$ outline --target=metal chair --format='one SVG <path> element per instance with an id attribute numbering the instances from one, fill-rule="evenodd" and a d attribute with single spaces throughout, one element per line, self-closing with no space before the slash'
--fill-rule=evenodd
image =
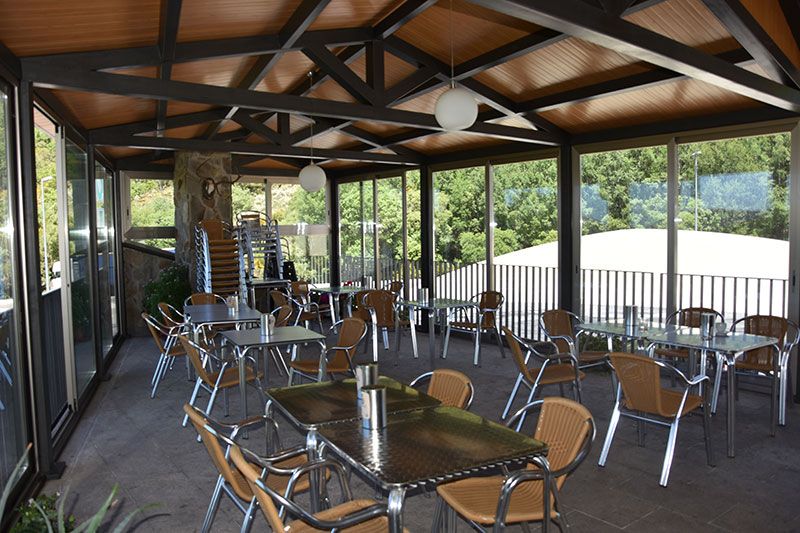
<path id="1" fill-rule="evenodd" d="M 497 315 L 504 301 L 502 293 L 495 291 L 486 291 L 474 296 L 471 300 L 475 301 L 475 307 L 476 317 L 469 317 L 467 308 L 455 308 L 448 319 L 445 336 L 442 358 L 446 358 L 449 344 L 450 334 L 452 330 L 475 333 L 475 340 L 473 362 L 474 366 L 480 366 L 480 348 L 481 332 L 490 331 L 495 337 L 502 357 L 505 358 L 503 343 L 500 333 Z M 453 320 L 459 313 L 463 315 L 463 320 Z"/>
<path id="2" fill-rule="evenodd" d="M 679 424 L 683 417 L 699 409 L 703 411 L 704 436 L 708 465 L 714 466 L 712 448 L 710 438 L 710 406 L 708 402 L 708 387 L 703 387 L 703 396 L 688 393 L 691 388 L 709 379 L 706 375 L 690 379 L 677 369 L 669 364 L 645 356 L 616 352 L 611 352 L 609 357 L 618 381 L 616 399 L 605 440 L 598 464 L 605 467 L 608 454 L 620 417 L 632 418 L 638 422 L 639 445 L 643 445 L 643 422 L 669 427 L 670 429 L 659 485 L 666 487 L 673 458 Z M 665 388 L 661 384 L 661 373 L 663 369 L 678 378 L 683 384 L 682 391 Z"/>
<path id="3" fill-rule="evenodd" d="M 202 441 L 219 475 L 200 531 L 206 533 L 210 530 L 219 507 L 222 495 L 228 496 L 233 503 L 244 515 L 241 532 L 250 531 L 258 506 L 258 501 L 242 475 L 229 460 L 230 448 L 241 431 L 250 431 L 263 427 L 268 434 L 266 441 L 277 444 L 277 451 L 261 458 L 265 465 L 262 472 L 262 478 L 267 486 L 290 497 L 294 494 L 308 490 L 310 484 L 307 475 L 294 482 L 292 493 L 286 492 L 295 469 L 307 464 L 307 452 L 304 446 L 299 446 L 289 449 L 283 449 L 280 443 L 277 423 L 269 417 L 263 415 L 250 418 L 234 424 L 225 424 L 208 417 L 206 413 L 188 404 L 184 404 L 184 410 Z"/>
<path id="4" fill-rule="evenodd" d="M 349 374 L 354 375 L 353 360 L 355 350 L 357 346 L 364 338 L 367 332 L 367 327 L 363 320 L 351 317 L 342 320 L 331 326 L 329 333 L 339 330 L 337 345 L 326 349 L 320 357 L 326 357 L 326 371 L 327 375 L 340 374 Z M 288 386 L 292 385 L 296 373 L 312 381 L 318 381 L 320 358 L 315 359 L 295 360 L 290 362 Z"/>
<path id="5" fill-rule="evenodd" d="M 158 307 L 159 311 L 166 324 L 169 326 L 181 326 L 185 325 L 186 321 L 185 315 L 169 304 L 165 302 L 159 302 Z"/>
<path id="6" fill-rule="evenodd" d="M 698 328 L 700 327 L 701 317 L 702 313 L 710 313 L 715 315 L 716 319 L 722 321 L 723 317 L 720 313 L 711 308 L 699 307 L 690 307 L 677 310 L 669 315 L 666 320 L 666 324 Z M 690 350 L 685 348 L 669 347 L 661 347 L 654 350 L 655 357 L 662 359 L 668 359 L 675 362 L 680 361 L 690 361 Z M 695 372 L 695 368 L 689 370 L 690 374 Z"/>
<path id="7" fill-rule="evenodd" d="M 525 342 L 516 335 L 508 328 L 504 326 L 503 330 L 519 372 L 517 379 L 509 397 L 501 418 L 505 420 L 522 383 L 531 389 L 525 404 L 531 403 L 540 387 L 547 385 L 558 384 L 563 397 L 563 384 L 568 383 L 573 385 L 577 401 L 582 404 L 581 393 L 581 380 L 585 379 L 585 374 L 579 370 L 577 361 L 571 353 L 559 353 L 555 343 L 549 342 L 532 345 Z M 541 366 L 532 368 L 527 365 L 531 355 L 540 360 Z M 517 429 L 518 432 L 525 420 L 524 413 L 520 418 Z M 527 353 L 523 356 L 523 345 Z"/>
<path id="8" fill-rule="evenodd" d="M 184 332 L 185 326 L 182 324 L 174 326 L 168 326 L 160 322 L 144 311 L 141 315 L 149 330 L 159 351 L 159 358 L 155 368 L 151 381 L 151 399 L 155 397 L 158 387 L 168 368 L 171 368 L 176 357 L 183 357 L 187 355 L 185 349 L 178 343 L 178 336 Z"/>
<path id="9" fill-rule="evenodd" d="M 384 286 L 384 289 L 394 293 L 399 297 L 403 290 L 404 284 L 403 280 L 392 280 Z"/>
<path id="10" fill-rule="evenodd" d="M 373 361 L 378 363 L 378 330 L 382 333 L 383 344 L 385 350 L 389 350 L 389 344 L 388 331 L 397 327 L 396 321 L 401 325 L 409 325 L 408 321 L 397 321 L 396 312 L 394 305 L 397 299 L 397 294 L 387 290 L 369 290 L 362 297 L 361 304 L 368 313 L 370 318 L 368 323 L 372 328 Z M 394 333 L 399 336 L 400 332 L 398 328 Z"/>
<path id="11" fill-rule="evenodd" d="M 468 410 L 473 402 L 475 391 L 474 386 L 469 377 L 458 371 L 450 369 L 437 369 L 431 372 L 424 373 L 417 377 L 410 383 L 410 387 L 415 387 L 428 380 L 427 394 L 439 400 L 445 406 L 450 406 Z"/>
<path id="12" fill-rule="evenodd" d="M 776 399 L 778 404 L 778 424 L 782 426 L 786 425 L 786 407 L 791 379 L 789 372 L 789 360 L 794 349 L 800 340 L 800 329 L 796 323 L 782 317 L 766 315 L 752 315 L 737 320 L 730 325 L 730 332 L 735 331 L 740 325 L 745 333 L 771 337 L 779 339 L 777 352 L 772 346 L 746 352 L 735 363 L 735 371 L 737 375 L 744 374 L 771 377 L 772 403 L 772 410 Z M 716 413 L 723 365 L 728 366 L 725 360 L 718 358 L 712 400 L 712 413 Z M 775 419 L 773 410 L 771 418 Z"/>
<path id="13" fill-rule="evenodd" d="M 272 531 L 292 531 L 296 532 L 325 531 L 345 531 L 349 533 L 370 533 L 388 530 L 388 505 L 365 499 L 353 500 L 345 471 L 341 465 L 329 459 L 312 461 L 296 469 L 292 478 L 312 474 L 336 477 L 342 494 L 343 502 L 318 513 L 311 514 L 295 502 L 291 497 L 293 487 L 291 479 L 285 495 L 275 490 L 261 479 L 261 472 L 269 466 L 267 461 L 244 448 L 232 446 L 230 452 L 231 459 L 250 487 Z M 292 523 L 286 524 L 286 514 L 298 517 Z"/>
<path id="14" fill-rule="evenodd" d="M 330 311 L 330 302 L 324 303 L 318 298 L 316 301 L 312 299 L 312 295 L 310 290 L 311 286 L 306 280 L 299 280 L 291 282 L 290 287 L 290 292 L 293 298 L 303 303 L 315 303 L 320 312 L 321 313 Z"/>
<path id="15" fill-rule="evenodd" d="M 296 324 L 303 322 L 308 329 L 310 326 L 310 321 L 317 320 L 321 333 L 323 330 L 321 316 L 319 306 L 313 302 L 306 302 L 296 299 L 277 289 L 273 289 L 269 293 L 275 307 L 291 305 L 297 312 Z"/>
<path id="16" fill-rule="evenodd" d="M 184 300 L 184 307 L 188 305 L 221 304 L 226 303 L 226 299 L 221 295 L 213 293 L 193 293 Z"/>
<path id="17" fill-rule="evenodd" d="M 547 443 L 549 449 L 547 457 L 534 460 L 523 469 L 499 475 L 474 477 L 440 485 L 436 488 L 439 500 L 434 517 L 433 531 L 455 530 L 456 516 L 462 517 L 476 531 L 486 531 L 490 526 L 494 532 L 503 531 L 507 524 L 521 524 L 527 532 L 527 524 L 532 522 L 555 521 L 561 531 L 567 526 L 565 516 L 561 513 L 560 492 L 566 480 L 580 465 L 588 455 L 596 433 L 594 421 L 589 411 L 581 404 L 565 398 L 550 397 L 526 405 L 513 416 L 508 425 L 513 425 L 522 416 L 535 409 L 541 409 L 533 438 Z M 546 467 L 550 472 L 546 481 L 542 467 Z"/>
<path id="18" fill-rule="evenodd" d="M 539 320 L 540 328 L 545 334 L 547 338 L 555 343 L 561 353 L 567 352 L 572 354 L 578 362 L 581 370 L 597 366 L 604 366 L 608 364 L 607 351 L 593 351 L 581 350 L 579 344 L 581 332 L 575 332 L 575 326 L 583 321 L 576 314 L 560 309 L 553 309 L 542 313 Z"/>
<path id="19" fill-rule="evenodd" d="M 224 359 L 217 356 L 213 350 L 199 345 L 192 341 L 184 334 L 179 337 L 180 341 L 190 360 L 197 375 L 195 386 L 188 404 L 193 407 L 201 388 L 210 394 L 209 400 L 205 412 L 208 416 L 212 412 L 217 394 L 220 390 L 225 391 L 239 386 L 239 370 L 235 364 L 237 359 Z M 256 360 L 247 355 L 244 359 L 238 361 L 238 364 L 246 364 L 249 360 L 252 364 L 252 368 L 246 366 L 245 373 L 246 383 L 255 385 L 264 405 L 266 401 L 261 383 L 263 373 L 252 370 L 257 368 Z M 214 362 L 219 365 L 219 370 L 208 370 L 203 361 Z M 188 415 L 185 415 L 181 424 L 185 427 L 188 421 Z M 225 414 L 228 415 L 228 402 L 225 401 Z"/>

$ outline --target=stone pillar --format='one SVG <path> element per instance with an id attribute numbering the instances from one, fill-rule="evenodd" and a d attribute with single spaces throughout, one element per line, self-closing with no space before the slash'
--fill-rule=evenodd
<path id="1" fill-rule="evenodd" d="M 231 189 L 231 153 L 190 152 L 176 152 L 174 168 L 174 193 L 176 236 L 175 259 L 177 263 L 189 265 L 192 286 L 195 281 L 195 272 L 194 229 L 196 224 L 205 219 L 217 218 L 229 223 L 232 222 Z M 204 194 L 210 179 L 216 181 L 216 190 L 211 194 Z"/>

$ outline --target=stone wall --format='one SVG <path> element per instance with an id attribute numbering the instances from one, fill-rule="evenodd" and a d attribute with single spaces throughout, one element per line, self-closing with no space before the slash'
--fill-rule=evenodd
<path id="1" fill-rule="evenodd" d="M 175 261 L 159 253 L 142 251 L 135 245 L 125 244 L 123 248 L 124 282 L 124 297 L 128 334 L 132 336 L 145 336 L 149 335 L 147 328 L 140 315 L 144 308 L 144 285 L 157 278 L 162 269 L 172 266 Z"/>
<path id="2" fill-rule="evenodd" d="M 191 282 L 195 282 L 194 247 L 194 228 L 198 221 L 211 218 L 217 218 L 230 223 L 232 219 L 231 192 L 231 153 L 185 152 L 175 152 L 174 177 L 175 223 L 177 232 L 175 253 L 176 262 L 189 265 Z M 210 196 L 204 196 L 203 192 L 204 182 L 209 179 L 214 180 L 217 185 L 216 191 Z"/>

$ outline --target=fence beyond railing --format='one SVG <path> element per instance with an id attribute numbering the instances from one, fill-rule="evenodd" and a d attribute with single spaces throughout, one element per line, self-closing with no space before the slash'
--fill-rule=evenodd
<path id="1" fill-rule="evenodd" d="M 753 314 L 769 314 L 786 317 L 788 309 L 788 280 L 781 279 L 693 274 L 676 274 L 676 308 L 695 307 L 710 307 L 720 312 L 728 322 Z M 621 319 L 624 305 L 638 305 L 644 319 L 651 322 L 663 322 L 667 317 L 667 275 L 663 273 L 596 269 L 580 269 L 581 316 L 587 321 Z M 545 310 L 558 307 L 558 269 L 553 267 L 518 265 L 494 265 L 494 287 L 506 296 L 499 322 L 526 338 L 539 338 L 538 317 Z M 468 299 L 487 288 L 486 263 L 458 264 L 438 260 L 434 265 L 435 294 L 440 297 Z M 374 274 L 374 258 L 342 257 L 341 276 L 343 281 L 357 281 L 365 277 L 370 284 Z M 403 262 L 389 258 L 380 258 L 381 281 L 403 280 Z M 307 262 L 315 277 L 311 280 L 318 283 L 329 283 L 328 256 L 309 257 Z M 419 261 L 409 261 L 409 295 L 415 295 L 421 279 Z"/>

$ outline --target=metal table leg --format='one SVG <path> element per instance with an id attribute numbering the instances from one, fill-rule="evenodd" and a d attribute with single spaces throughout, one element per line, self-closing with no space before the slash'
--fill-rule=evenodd
<path id="1" fill-rule="evenodd" d="M 735 425 L 735 389 L 736 383 L 735 374 L 735 354 L 726 354 L 727 368 L 727 455 L 731 458 L 735 457 L 734 439 Z"/>
<path id="2" fill-rule="evenodd" d="M 319 368 L 318 379 L 320 382 L 324 381 L 326 373 L 326 368 L 327 362 L 326 357 L 326 347 L 324 341 L 316 341 L 320 346 L 320 355 Z"/>
<path id="3" fill-rule="evenodd" d="M 429 309 L 428 313 L 429 315 L 429 351 L 430 355 L 431 369 L 436 369 L 436 353 L 435 330 L 436 313 L 435 309 Z"/>
<path id="4" fill-rule="evenodd" d="M 387 501 L 388 511 L 389 533 L 403 533 L 403 508 L 406 489 L 401 487 L 391 489 Z"/>
<path id="5" fill-rule="evenodd" d="M 321 511 L 320 485 L 319 474 L 317 469 L 309 473 L 309 495 L 311 512 L 314 513 Z M 311 462 L 319 458 L 318 454 L 317 429 L 310 429 L 306 435 L 306 450 L 308 461 Z"/>
<path id="6" fill-rule="evenodd" d="M 242 414 L 242 421 L 248 418 L 247 409 L 246 371 L 245 356 L 247 349 L 241 350 L 238 346 L 235 348 L 238 364 L 239 386 L 240 390 Z"/>

